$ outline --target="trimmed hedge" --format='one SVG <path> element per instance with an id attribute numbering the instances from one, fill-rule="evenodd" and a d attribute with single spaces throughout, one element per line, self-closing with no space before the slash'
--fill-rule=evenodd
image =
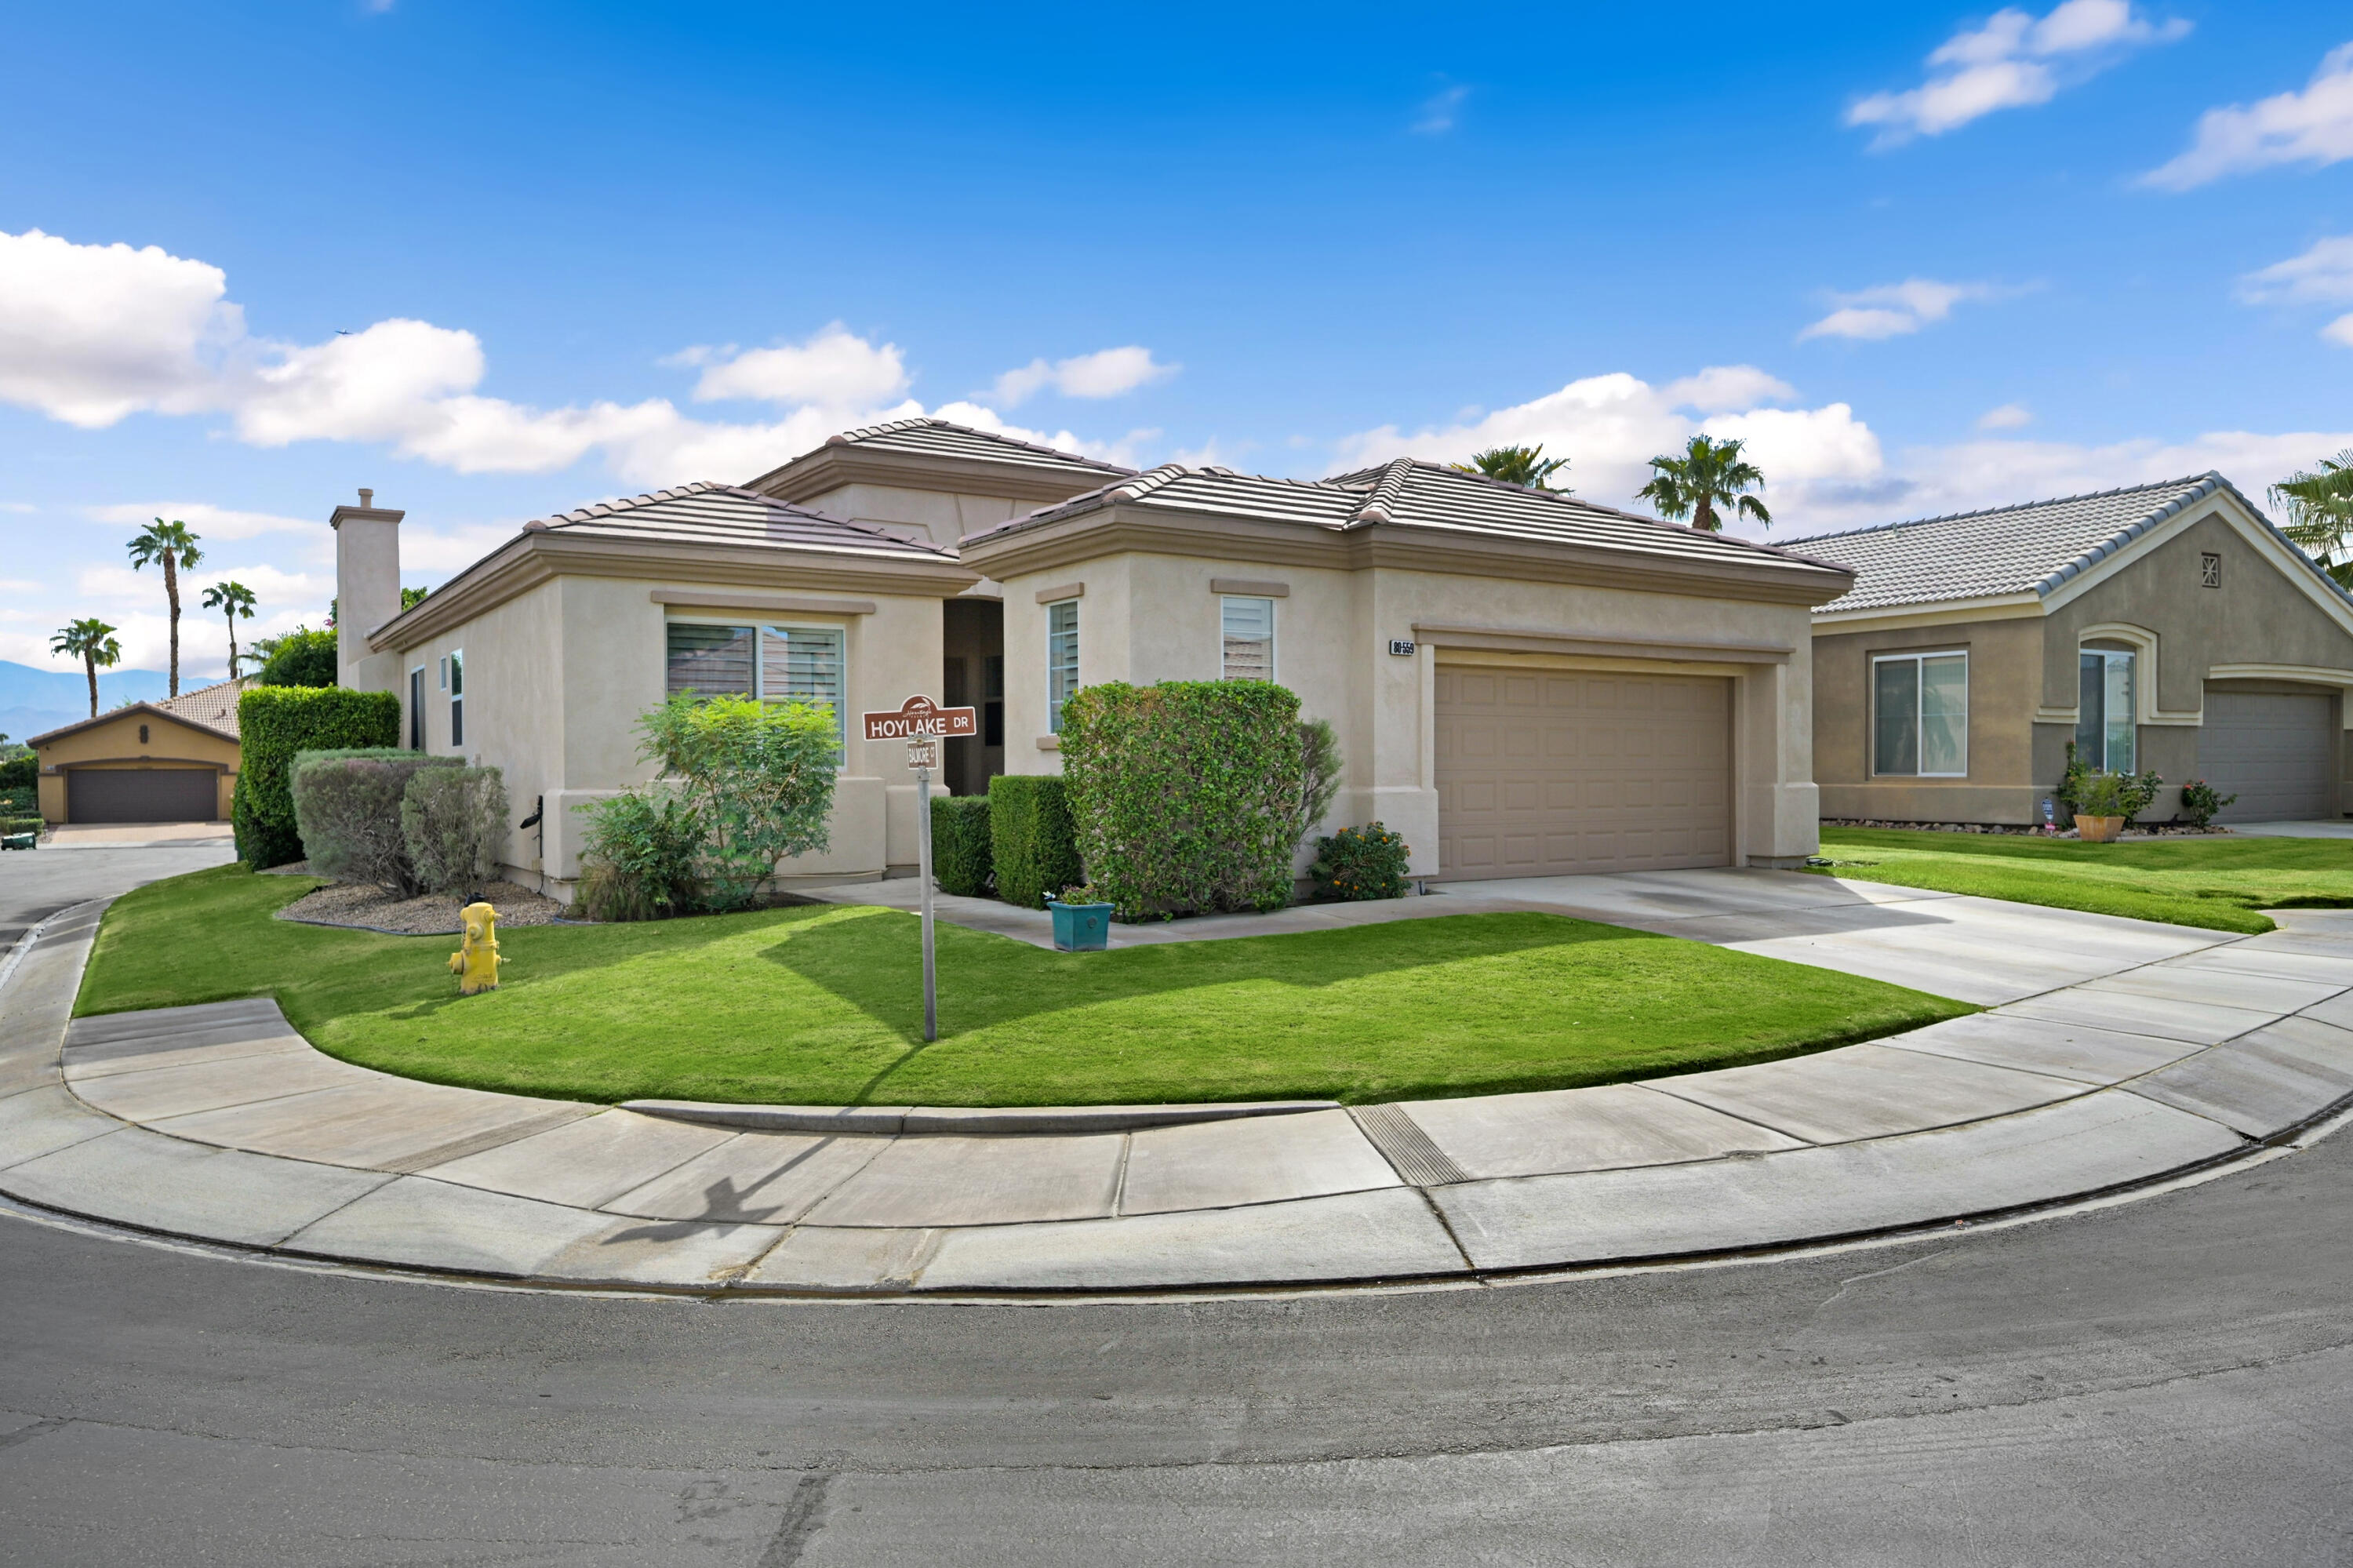
<path id="1" fill-rule="evenodd" d="M 402 801 L 414 779 L 422 772 L 464 769 L 464 759 L 390 747 L 307 749 L 298 753 L 289 774 L 302 854 L 315 872 L 345 882 L 376 884 L 396 898 L 413 897 L 427 886 L 404 834 Z"/>
<path id="2" fill-rule="evenodd" d="M 239 704 L 241 766 L 231 809 L 238 858 L 258 871 L 302 858 L 289 776 L 297 753 L 306 750 L 396 747 L 399 737 L 400 699 L 396 694 L 336 687 L 262 686 L 245 691 Z"/>
<path id="3" fill-rule="evenodd" d="M 1291 903 L 1300 829 L 1303 754 L 1296 694 L 1266 681 L 1166 682 L 1145 688 L 1113 682 L 1082 688 L 1065 705 L 1060 748 L 1079 853 L 1091 882 L 1125 921 L 1201 912 L 1277 909 Z"/>
<path id="4" fill-rule="evenodd" d="M 335 688 L 339 673 L 338 635 L 332 629 L 318 630 L 301 627 L 279 638 L 273 650 L 255 675 L 259 684 L 316 689 Z"/>
<path id="5" fill-rule="evenodd" d="M 421 769 L 408 779 L 398 810 L 401 835 L 417 880 L 427 892 L 475 895 L 497 878 L 508 840 L 509 801 L 500 768 L 459 767 Z"/>
<path id="6" fill-rule="evenodd" d="M 987 800 L 991 850 L 997 895 L 1007 903 L 1042 909 L 1049 896 L 1083 880 L 1064 779 L 1048 775 L 998 775 L 990 780 Z"/>
<path id="7" fill-rule="evenodd" d="M 993 854 L 990 800 L 986 795 L 966 796 L 934 796 L 931 801 L 932 860 L 934 878 L 940 892 L 961 896 L 987 896 L 993 879 Z"/>

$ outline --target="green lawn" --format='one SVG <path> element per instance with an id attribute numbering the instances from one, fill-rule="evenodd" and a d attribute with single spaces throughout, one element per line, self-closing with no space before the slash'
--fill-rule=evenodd
<path id="1" fill-rule="evenodd" d="M 1827 874 L 2234 932 L 2259 933 L 2275 928 L 2262 908 L 2353 906 L 2353 841 L 2263 838 L 2168 838 L 2117 844 L 2087 844 L 2077 841 L 1911 831 L 1824 828 L 1820 855 L 1836 863 L 1820 869 Z"/>
<path id="2" fill-rule="evenodd" d="M 108 913 L 77 1006 L 82 1014 L 274 994 L 295 1026 L 323 1050 L 352 1062 L 436 1082 L 605 1101 L 655 1097 L 742 1102 L 975 1105 L 1088 1104 L 1309 1097 L 1360 1101 L 1588 1085 L 1778 1057 L 1892 1033 L 1975 1010 L 1960 1003 L 1867 980 L 1564 917 L 1508 913 L 1425 918 L 1341 930 L 1062 955 L 944 923 L 938 927 L 942 1039 L 921 1044 L 918 922 L 911 915 L 872 907 L 806 907 L 653 924 L 522 928 L 501 933 L 506 981 L 498 992 L 460 1000 L 444 966 L 455 938 L 395 938 L 275 921 L 269 914 L 315 884 L 227 867 L 157 883 L 121 897 Z"/>

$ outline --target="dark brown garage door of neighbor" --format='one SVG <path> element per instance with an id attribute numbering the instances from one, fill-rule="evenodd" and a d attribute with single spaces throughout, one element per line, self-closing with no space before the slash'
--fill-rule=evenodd
<path id="1" fill-rule="evenodd" d="M 66 789 L 68 821 L 74 823 L 110 823 L 201 821 L 214 820 L 217 808 L 217 773 L 210 769 L 145 768 L 142 769 L 69 769 Z"/>
<path id="2" fill-rule="evenodd" d="M 2220 793 L 2239 798 L 2218 817 L 2223 822 L 2241 821 L 2332 820 L 2339 815 L 2336 781 L 2337 736 L 2333 724 L 2332 699 L 2324 694 L 2232 693 L 2210 687 L 2199 744 L 2200 771 Z"/>
<path id="3" fill-rule="evenodd" d="M 1722 865 L 1731 861 L 1729 681 L 1718 678 L 1504 670 L 1441 664 L 1436 673 L 1436 780 L 1439 796 L 1440 875 L 1469 878 L 1639 871 Z"/>

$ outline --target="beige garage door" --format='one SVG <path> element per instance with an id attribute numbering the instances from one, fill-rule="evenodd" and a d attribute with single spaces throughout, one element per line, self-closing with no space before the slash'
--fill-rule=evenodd
<path id="1" fill-rule="evenodd" d="M 1718 678 L 1517 671 L 1440 664 L 1436 674 L 1436 779 L 1440 800 L 1440 875 L 1468 878 L 1657 870 L 1730 863 L 1729 681 Z"/>

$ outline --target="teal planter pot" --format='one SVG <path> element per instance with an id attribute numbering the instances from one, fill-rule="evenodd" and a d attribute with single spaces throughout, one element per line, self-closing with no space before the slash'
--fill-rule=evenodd
<path id="1" fill-rule="evenodd" d="M 1109 922 L 1115 906 L 1105 903 L 1073 905 L 1050 900 L 1048 906 L 1052 916 L 1055 947 L 1060 951 L 1103 950 L 1107 948 Z"/>

